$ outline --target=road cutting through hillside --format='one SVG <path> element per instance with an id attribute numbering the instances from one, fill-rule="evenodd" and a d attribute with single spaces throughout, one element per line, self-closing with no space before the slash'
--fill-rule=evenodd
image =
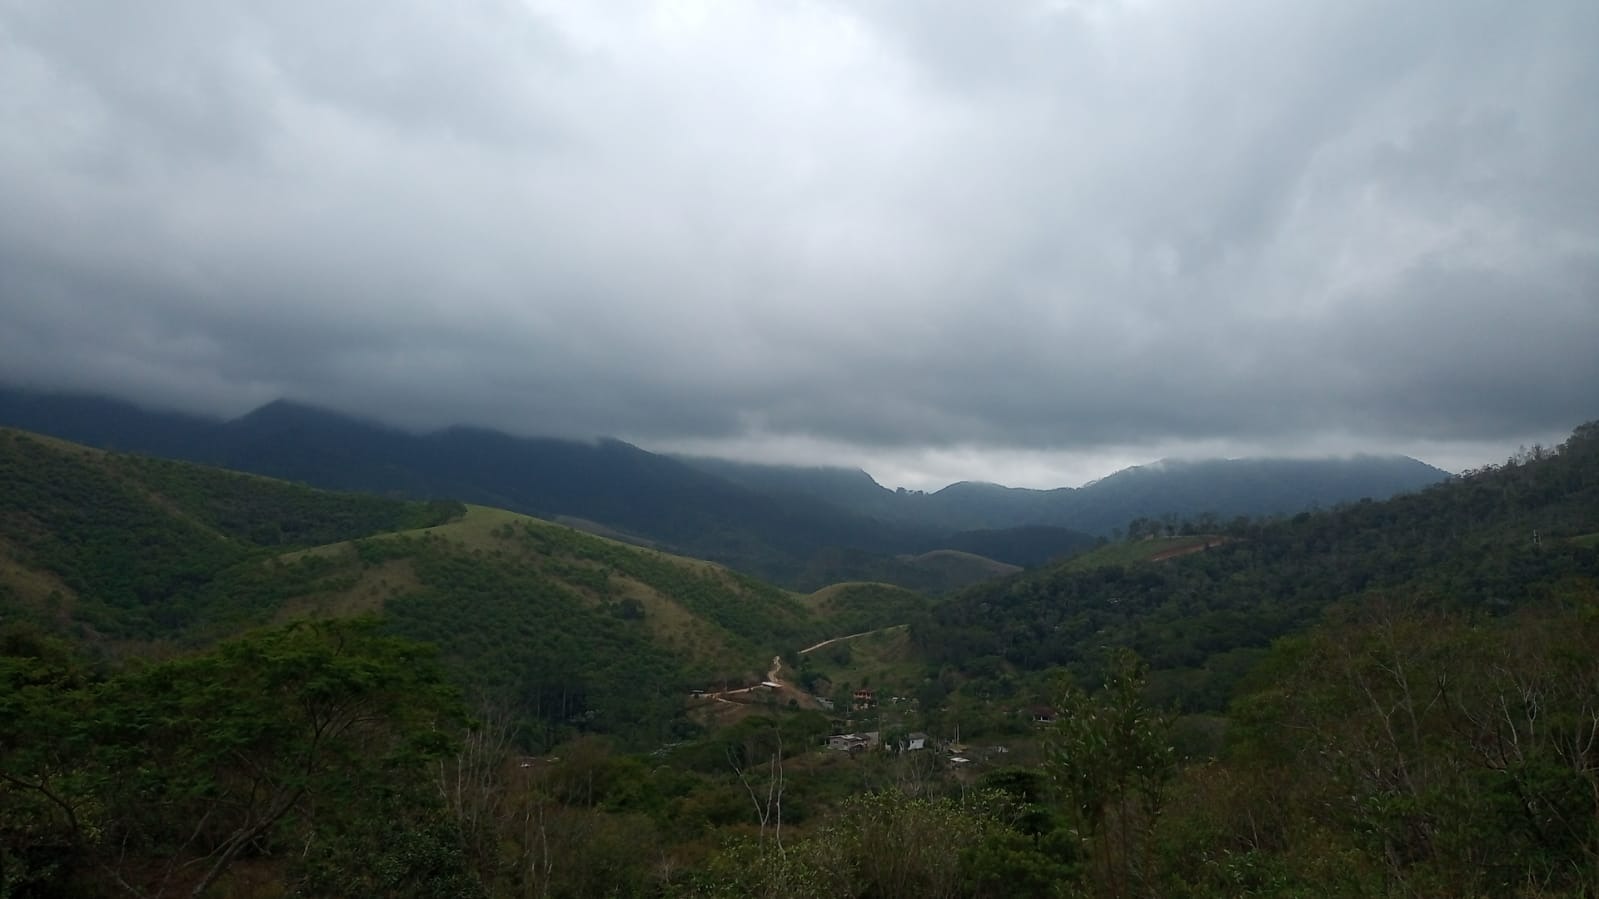
<path id="1" fill-rule="evenodd" d="M 801 708 L 814 709 L 820 707 L 815 698 L 796 687 L 784 683 L 780 678 L 783 665 L 781 655 L 774 655 L 764 681 L 758 684 L 703 694 L 704 698 L 725 703 L 736 702 L 728 697 L 768 690 L 781 699 L 790 701 Z"/>
<path id="2" fill-rule="evenodd" d="M 785 696 L 802 708 L 819 708 L 816 698 L 796 687 L 784 683 L 780 677 L 783 664 L 781 654 L 772 657 L 765 681 L 759 684 L 701 694 L 703 698 L 725 703 L 736 702 L 728 697 L 753 693 L 760 690 L 769 690 L 780 696 Z M 798 651 L 801 656 L 835 643 L 908 626 L 902 624 L 830 638 Z"/>
<path id="3" fill-rule="evenodd" d="M 706 698 L 712 699 L 723 702 L 732 702 L 726 696 L 750 693 L 760 689 L 770 689 L 780 692 L 790 689 L 778 679 L 782 664 L 781 655 L 774 655 L 771 661 L 771 666 L 767 673 L 766 680 L 762 683 L 739 688 L 724 690 L 705 694 Z"/>
<path id="4" fill-rule="evenodd" d="M 899 628 L 906 627 L 906 625 L 895 625 L 827 639 L 806 648 L 799 650 L 799 655 L 807 654 L 815 650 L 823 648 L 833 643 L 841 641 L 848 640 L 882 631 L 887 631 Z"/>

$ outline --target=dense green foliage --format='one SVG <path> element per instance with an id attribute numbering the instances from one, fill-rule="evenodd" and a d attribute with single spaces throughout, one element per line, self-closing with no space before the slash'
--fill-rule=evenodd
<path id="1" fill-rule="evenodd" d="M 523 741 L 546 747 L 580 730 L 614 734 L 632 745 L 655 745 L 673 739 L 683 696 L 694 686 L 713 682 L 721 672 L 699 668 L 691 660 L 654 642 L 643 617 L 627 617 L 620 605 L 597 603 L 562 581 L 514 556 L 470 555 L 441 539 L 388 538 L 362 543 L 358 552 L 367 563 L 400 558 L 412 564 L 418 585 L 388 600 L 385 607 L 392 632 L 438 645 L 449 668 L 473 691 L 519 710 Z M 742 657 L 728 660 L 734 674 L 758 664 L 760 653 L 750 648 Z M 546 540 L 562 529 L 553 528 L 524 531 L 525 539 Z"/>
<path id="2" fill-rule="evenodd" d="M 360 494 L 330 492 L 183 463 L 99 453 L 11 431 L 0 433 L 0 551 L 9 551 L 19 565 L 48 572 L 71 594 L 71 609 L 32 609 L 32 618 L 48 621 L 52 613 L 104 635 L 128 637 L 172 636 L 198 624 L 225 621 L 235 627 L 258 622 L 284 598 L 303 592 L 327 572 L 316 560 L 264 568 L 264 561 L 286 548 L 342 540 L 387 530 L 436 524 L 461 513 L 459 504 L 420 504 Z M 20 603 L 0 611 L 26 615 Z"/>
<path id="3" fill-rule="evenodd" d="M 922 594 L 887 584 L 873 583 L 838 584 L 819 593 L 818 609 L 825 617 L 832 636 L 852 634 L 903 624 L 922 619 L 935 604 Z"/>
<path id="4" fill-rule="evenodd" d="M 815 553 L 784 582 L 795 590 L 810 591 L 841 582 L 875 581 L 931 595 L 944 595 L 1015 571 L 1014 567 L 991 559 L 961 552 L 935 551 L 918 555 L 903 554 L 890 556 L 843 548 L 828 548 Z"/>
<path id="5" fill-rule="evenodd" d="M 741 574 L 505 513 L 480 512 L 500 524 L 495 529 L 434 527 L 452 519 L 468 525 L 458 504 L 426 504 L 326 491 L 196 465 L 103 453 L 10 431 L 0 433 L 0 473 L 9 489 L 0 494 L 0 548 L 16 566 L 0 578 L 0 615 L 103 643 L 109 637 L 126 647 L 153 640 L 198 644 L 267 622 L 291 608 L 302 613 L 384 609 L 391 632 L 434 642 L 451 674 L 468 690 L 518 709 L 524 743 L 545 747 L 578 732 L 610 733 L 628 747 L 646 748 L 694 731 L 682 717 L 683 698 L 694 688 L 758 678 L 772 656 L 838 633 L 834 625 L 783 591 Z M 336 543 L 313 551 L 289 552 L 307 541 Z M 414 536 L 368 536 L 400 528 Z"/>
<path id="6" fill-rule="evenodd" d="M 49 528 L 68 525 L 129 560 L 77 479 L 120 493 L 103 507 L 132 539 L 169 533 L 140 498 L 193 527 L 194 539 L 242 553 L 191 595 L 259 610 L 328 612 L 380 607 L 385 618 L 306 622 L 155 661 L 79 656 L 79 647 L 14 623 L 0 630 L 0 896 L 202 895 L 963 897 L 1592 896 L 1599 892 L 1599 425 L 1586 425 L 1555 453 L 1537 449 L 1417 495 L 1270 522 L 1233 522 L 1223 544 L 1173 557 L 1180 544 L 1144 541 L 983 588 L 939 604 L 882 584 L 842 585 L 803 600 L 721 569 L 488 509 L 405 534 L 370 536 L 277 558 L 241 535 L 285 508 L 242 487 L 213 500 L 203 474 L 132 475 L 140 463 L 39 444 L 90 463 L 26 461 L 40 515 L 12 506 L 5 534 L 13 562 L 63 544 Z M 757 691 L 687 700 L 687 687 L 750 672 L 781 652 L 794 678 L 871 648 L 903 672 L 903 698 L 880 691 L 874 708 L 826 715 Z M 869 730 L 894 751 L 822 749 L 828 734 Z M 836 643 L 795 659 L 788 649 L 890 622 L 909 626 Z M 4 581 L 6 610 L 29 608 L 28 580 Z M 176 539 L 146 545 L 178 566 L 191 557 Z M 328 527 L 369 527 L 360 510 L 341 506 Z M 677 714 L 692 701 L 718 725 L 702 730 Z M 474 715 L 463 717 L 450 682 L 470 688 Z M 97 583 L 66 563 L 57 577 Z M 911 749 L 912 732 L 931 734 L 931 746 Z"/>
<path id="7" fill-rule="evenodd" d="M 370 494 L 324 491 L 269 478 L 242 477 L 236 472 L 141 456 L 113 456 L 114 472 L 142 486 L 178 510 L 226 536 L 258 546 L 275 547 L 319 546 L 377 533 L 424 528 L 450 520 L 463 512 L 459 502 L 407 502 Z"/>
<path id="8" fill-rule="evenodd" d="M 1241 889 L 1281 895 L 1587 896 L 1599 889 L 1599 655 L 1599 589 L 1589 581 L 1570 584 L 1563 597 L 1498 617 L 1444 612 L 1426 604 L 1378 601 L 1341 609 L 1327 625 L 1278 645 L 1257 676 L 1260 687 L 1237 700 L 1231 745 L 1220 761 L 1188 771 L 1161 831 L 1167 895 L 1234 896 Z"/>
<path id="9" fill-rule="evenodd" d="M 59 895 L 70 884 L 93 893 L 117 885 L 137 895 L 200 894 L 239 861 L 282 854 L 296 859 L 291 877 L 316 877 L 324 858 L 339 856 L 345 843 L 378 822 L 407 828 L 438 816 L 437 804 L 424 782 L 430 762 L 450 752 L 458 706 L 425 647 L 378 635 L 374 621 L 299 624 L 223 644 L 212 652 L 100 676 L 84 671 L 60 645 L 12 630 L 0 649 L 0 896 Z M 374 871 L 408 847 L 390 844 L 371 847 L 363 863 Z M 412 881 L 394 895 L 439 895 Z M 435 846 L 434 875 L 450 856 Z"/>
<path id="10" fill-rule="evenodd" d="M 336 489 L 478 503 L 551 519 L 564 517 L 600 523 L 616 531 L 639 536 L 672 551 L 719 561 L 785 584 L 805 570 L 811 555 L 831 547 L 847 547 L 877 557 L 919 549 L 938 532 L 913 526 L 892 525 L 815 500 L 772 497 L 616 440 L 593 442 L 520 438 L 485 430 L 457 427 L 422 436 L 291 402 L 275 402 L 229 423 L 148 413 L 122 403 L 89 397 L 41 396 L 0 389 L 0 422 L 95 445 L 162 455 Z"/>
<path id="11" fill-rule="evenodd" d="M 1587 425 L 1577 431 L 1558 453 L 1538 450 L 1501 467 L 1474 472 L 1424 491 L 1383 502 L 1365 502 L 1276 522 L 1237 522 L 1228 528 L 1229 543 L 1165 562 L 1081 568 L 1070 563 L 973 588 L 939 607 L 913 634 L 933 662 L 983 670 L 997 664 L 1028 672 L 1064 665 L 1085 677 L 1097 672 L 1102 646 L 1130 646 L 1153 667 L 1162 694 L 1191 710 L 1221 710 L 1242 673 L 1274 639 L 1314 624 L 1328 605 L 1347 597 L 1382 593 L 1431 597 L 1450 606 L 1494 612 L 1557 592 L 1567 579 L 1599 577 L 1599 550 L 1571 538 L 1599 529 L 1599 427 Z"/>
<path id="12" fill-rule="evenodd" d="M 940 541 L 942 547 L 971 553 L 1001 562 L 1028 568 L 1041 566 L 1092 548 L 1103 539 L 1086 533 L 1056 526 L 1028 525 L 1009 528 L 964 531 L 952 534 Z"/>
<path id="13" fill-rule="evenodd" d="M 1015 828 L 1024 813 L 1000 793 L 986 792 L 964 798 L 914 797 L 894 790 L 858 795 L 844 802 L 826 823 L 787 845 L 750 840 L 728 846 L 702 874 L 674 892 L 681 897 L 807 897 L 866 896 L 896 899 L 1052 896 L 1073 872 L 1071 858 Z"/>
<path id="14" fill-rule="evenodd" d="M 365 565 L 400 559 L 410 564 L 418 584 L 388 599 L 385 608 L 394 632 L 440 645 L 445 660 L 469 688 L 526 712 L 524 740 L 547 747 L 580 731 L 610 734 L 628 747 L 656 746 L 692 731 L 681 718 L 682 698 L 693 688 L 728 682 L 747 682 L 778 649 L 796 649 L 844 626 L 899 614 L 926 602 L 912 593 L 890 608 L 814 615 L 792 596 L 740 574 L 593 537 L 567 528 L 524 519 L 495 529 L 493 549 L 468 552 L 445 538 L 379 538 L 360 542 L 356 551 Z M 625 595 L 628 583 L 643 584 L 721 635 L 721 650 L 714 656 L 661 642 L 643 605 Z"/>
<path id="15" fill-rule="evenodd" d="M 653 586 L 695 614 L 763 647 L 782 645 L 807 638 L 816 632 L 816 623 L 807 619 L 805 608 L 789 594 L 746 575 L 707 566 L 696 566 L 666 555 L 633 549 L 613 542 L 595 539 L 570 529 L 524 522 L 520 539 L 540 553 L 564 555 Z"/>

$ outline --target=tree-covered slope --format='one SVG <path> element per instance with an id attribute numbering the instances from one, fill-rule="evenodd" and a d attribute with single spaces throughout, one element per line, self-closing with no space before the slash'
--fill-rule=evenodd
<path id="1" fill-rule="evenodd" d="M 292 566 L 313 559 L 329 573 L 323 587 L 286 601 L 281 617 L 380 613 L 394 633 L 439 646 L 443 662 L 474 697 L 512 711 L 525 725 L 524 737 L 545 746 L 580 732 L 606 733 L 633 747 L 655 746 L 693 731 L 682 718 L 683 698 L 694 689 L 751 684 L 765 676 L 769 661 L 824 639 L 869 628 L 905 624 L 926 614 L 937 602 L 904 588 L 878 584 L 845 584 L 803 598 L 719 565 L 629 545 L 506 511 L 473 506 L 459 519 L 410 532 L 379 535 L 287 555 L 280 562 Z"/>
<path id="2" fill-rule="evenodd" d="M 797 583 L 816 554 L 837 547 L 876 557 L 924 549 L 937 533 L 911 524 L 883 522 L 809 497 L 776 498 L 622 442 L 521 438 L 482 429 L 455 428 L 419 435 L 305 405 L 279 401 L 227 422 L 144 411 L 130 405 L 93 397 L 38 395 L 0 388 L 0 422 L 109 449 L 161 455 L 302 482 L 329 489 L 356 490 L 421 499 L 444 498 L 504 508 L 548 519 L 563 517 L 586 520 L 648 539 L 677 552 L 724 563 L 783 583 Z"/>
<path id="3" fill-rule="evenodd" d="M 461 855 L 459 831 L 448 815 L 435 779 L 446 761 L 453 763 L 455 734 L 466 723 L 458 693 L 445 682 L 429 648 L 383 635 L 371 619 L 312 623 L 254 633 L 198 653 L 111 668 L 85 664 L 69 646 L 15 624 L 0 624 L 0 896 L 258 896 L 263 874 L 278 882 L 271 895 L 383 895 L 482 896 Z"/>
<path id="4" fill-rule="evenodd" d="M 663 456 L 617 441 L 586 442 L 520 438 L 482 429 L 458 428 L 415 434 L 296 403 L 275 402 L 227 422 L 143 410 L 103 398 L 35 394 L 0 388 L 0 422 L 110 449 L 174 457 L 324 486 L 422 499 L 444 498 L 504 508 L 544 518 L 586 522 L 687 555 L 718 561 L 801 591 L 842 580 L 886 580 L 917 589 L 944 591 L 968 584 L 976 569 L 943 570 L 893 564 L 892 557 L 955 549 L 1026 567 L 1074 551 L 1140 517 L 1173 521 L 1287 513 L 1367 497 L 1382 498 L 1434 482 L 1445 473 L 1412 459 L 1371 457 L 1345 459 L 1172 462 L 1129 469 L 1080 488 L 1033 490 L 963 482 L 933 493 L 887 490 L 859 470 L 755 465 Z"/>
<path id="5" fill-rule="evenodd" d="M 925 595 L 892 585 L 867 582 L 835 584 L 804 597 L 804 602 L 829 622 L 830 638 L 906 624 L 925 615 L 934 604 Z"/>
<path id="6" fill-rule="evenodd" d="M 1033 671 L 1063 665 L 1087 673 L 1105 646 L 1130 646 L 1157 671 L 1156 686 L 1192 708 L 1220 708 L 1237 678 L 1274 638 L 1311 626 L 1330 603 L 1347 598 L 1399 592 L 1493 615 L 1528 599 L 1557 592 L 1567 580 L 1599 577 L 1599 549 L 1579 538 L 1599 530 L 1599 425 L 1580 427 L 1558 451 L 1537 451 L 1503 466 L 1472 472 L 1421 492 L 1381 502 L 1365 501 L 1284 521 L 1241 525 L 1228 529 L 1225 542 L 1165 560 L 1093 566 L 1070 562 L 970 589 L 935 610 L 913 635 L 932 663 L 992 671 L 997 666 Z"/>
<path id="7" fill-rule="evenodd" d="M 408 502 L 364 494 L 338 493 L 203 466 L 103 452 L 16 431 L 0 434 L 0 614 L 128 653 L 159 643 L 201 644 L 258 625 L 295 618 L 381 614 L 389 631 L 438 645 L 443 663 L 473 695 L 513 710 L 541 744 L 578 730 L 599 731 L 642 743 L 671 739 L 684 696 L 694 687 L 759 679 L 773 654 L 800 649 L 872 614 L 857 603 L 839 615 L 725 567 L 616 542 L 511 512 L 482 507 Z"/>
<path id="8" fill-rule="evenodd" d="M 327 572 L 313 560 L 264 572 L 261 562 L 283 550 L 441 522 L 460 512 L 458 505 L 416 503 L 360 494 L 318 491 L 288 483 L 176 462 L 106 453 L 18 431 L 0 429 L 0 575 L 11 597 L 4 613 L 115 638 L 173 637 L 192 628 L 257 620 L 294 591 L 302 591 Z"/>
<path id="9" fill-rule="evenodd" d="M 1037 567 L 1058 559 L 1084 551 L 1096 545 L 1099 539 L 1081 531 L 1046 525 L 1024 525 L 999 529 L 983 529 L 953 533 L 939 542 L 942 548 L 970 553 L 1020 567 Z"/>
<path id="10" fill-rule="evenodd" d="M 1040 490 L 964 481 L 933 492 L 886 489 L 859 470 L 760 465 L 701 458 L 685 458 L 688 463 L 747 487 L 778 496 L 810 496 L 865 515 L 945 531 L 995 531 L 983 538 L 996 552 L 984 553 L 1010 562 L 1023 534 L 1005 530 L 1043 525 L 1094 535 L 1108 535 L 1137 518 L 1227 520 L 1238 516 L 1257 517 L 1298 512 L 1364 498 L 1383 499 L 1438 482 L 1448 474 L 1417 460 L 1400 456 L 1357 456 L 1319 459 L 1247 459 L 1168 461 L 1125 469 L 1081 487 Z M 968 548 L 942 543 L 940 548 Z"/>

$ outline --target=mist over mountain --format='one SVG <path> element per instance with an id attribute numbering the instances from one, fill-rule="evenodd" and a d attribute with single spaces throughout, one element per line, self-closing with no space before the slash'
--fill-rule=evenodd
<path id="1" fill-rule="evenodd" d="M 1282 515 L 1366 498 L 1382 499 L 1445 480 L 1450 473 L 1406 456 L 1359 455 L 1319 459 L 1256 459 L 1170 460 L 1124 469 L 1080 487 L 1045 490 L 1008 487 L 992 483 L 960 482 L 934 492 L 888 490 L 860 470 L 762 465 L 714 459 L 684 457 L 689 464 L 754 489 L 777 495 L 822 497 L 845 508 L 887 520 L 957 530 L 1050 526 L 1106 535 L 1138 518 L 1193 518 L 1203 516 L 1224 520 L 1240 516 Z"/>
<path id="2" fill-rule="evenodd" d="M 0 422 L 108 449 L 165 456 L 248 471 L 324 487 L 420 498 L 451 498 L 546 517 L 593 521 L 685 553 L 787 581 L 805 567 L 805 560 L 823 548 L 841 546 L 877 555 L 921 551 L 937 543 L 937 531 L 876 521 L 817 501 L 771 497 L 617 440 L 588 442 L 514 437 L 489 430 L 460 427 L 419 435 L 297 403 L 278 400 L 230 422 L 144 411 L 127 404 L 93 397 L 40 395 L 0 391 Z"/>
<path id="3" fill-rule="evenodd" d="M 955 573 L 941 556 L 937 572 L 925 571 L 934 550 L 959 550 L 1011 565 L 1031 566 L 1078 551 L 1138 518 L 1227 520 L 1234 517 L 1286 514 L 1363 498 L 1382 498 L 1442 480 L 1445 472 L 1404 457 L 1358 457 L 1324 460 L 1229 460 L 1173 462 L 1128 469 L 1079 488 L 1037 490 L 963 481 L 933 493 L 886 489 L 860 469 L 783 467 L 665 456 L 616 440 L 582 441 L 517 437 L 484 428 L 458 427 L 420 434 L 298 403 L 278 400 L 228 422 L 147 410 L 105 398 L 2 390 L 0 394 L 0 423 L 113 450 L 169 457 L 263 474 L 318 486 L 421 499 L 449 498 L 603 528 L 608 534 L 723 563 L 805 590 L 843 579 L 881 580 L 937 592 L 1004 569 L 976 565 Z"/>

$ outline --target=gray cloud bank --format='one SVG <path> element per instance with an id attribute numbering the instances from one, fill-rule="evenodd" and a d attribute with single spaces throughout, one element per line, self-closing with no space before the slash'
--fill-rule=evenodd
<path id="1" fill-rule="evenodd" d="M 1599 5 L 1587 0 L 1517 4 L 1463 0 L 1275 2 L 878 3 L 228 2 L 0 2 L 0 380 L 103 391 L 223 415 L 284 395 L 419 427 L 466 421 L 526 433 L 615 436 L 672 447 L 811 446 L 905 461 L 959 448 L 1086 457 L 1173 446 L 1478 445 L 1561 432 L 1599 410 Z"/>

